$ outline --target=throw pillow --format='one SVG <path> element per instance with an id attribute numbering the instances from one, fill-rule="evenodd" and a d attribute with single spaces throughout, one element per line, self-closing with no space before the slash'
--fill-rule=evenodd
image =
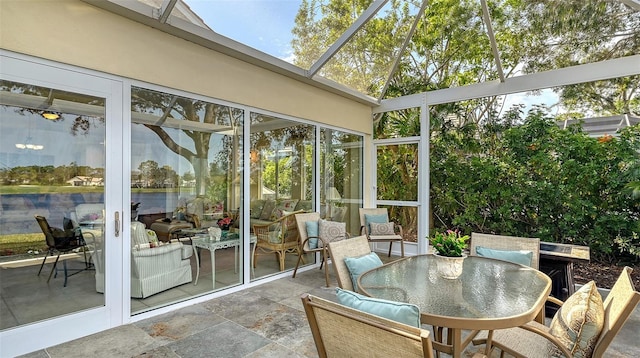
<path id="1" fill-rule="evenodd" d="M 268 239 L 270 243 L 273 243 L 278 244 L 282 242 L 281 230 L 279 228 L 278 230 L 270 231 L 269 231 L 268 235 Z"/>
<path id="2" fill-rule="evenodd" d="M 346 236 L 346 223 L 342 222 L 335 222 L 323 220 L 320 220 L 318 226 L 318 236 L 326 242 L 330 242 L 344 239 Z M 322 247 L 323 243 L 320 239 L 317 246 Z"/>
<path id="3" fill-rule="evenodd" d="M 370 225 L 372 222 L 379 223 L 385 223 L 389 222 L 387 215 L 384 214 L 380 215 L 365 214 L 364 216 L 365 220 L 365 224 L 367 228 L 368 231 L 371 232 L 371 228 Z"/>
<path id="4" fill-rule="evenodd" d="M 156 244 L 160 243 L 159 242 L 156 232 L 152 230 L 146 230 L 146 232 L 148 243 Z"/>
<path id="5" fill-rule="evenodd" d="M 395 235 L 394 228 L 394 223 L 379 223 L 371 222 L 370 225 L 371 230 L 370 231 L 370 235 L 380 235 L 384 236 L 389 235 Z"/>
<path id="6" fill-rule="evenodd" d="M 560 340 L 565 347 L 577 357 L 591 357 L 595 345 L 604 326 L 604 317 L 605 313 L 602 299 L 597 289 L 595 282 L 591 281 L 585 285 L 569 297 L 559 309 L 553 318 L 550 327 L 550 333 Z"/>
<path id="7" fill-rule="evenodd" d="M 259 219 L 262 220 L 270 220 L 273 212 L 276 206 L 276 204 L 274 200 L 267 200 L 264 205 L 261 213 Z"/>
<path id="8" fill-rule="evenodd" d="M 420 327 L 420 312 L 417 306 L 412 304 L 367 297 L 351 291 L 336 288 L 336 295 L 339 303 L 348 307 L 408 325 L 416 327 Z"/>
<path id="9" fill-rule="evenodd" d="M 357 281 L 360 275 L 365 272 L 375 268 L 384 265 L 376 253 L 372 252 L 369 254 L 358 257 L 346 257 L 344 260 L 350 275 L 354 289 L 357 293 Z"/>
<path id="10" fill-rule="evenodd" d="M 255 219 L 259 219 L 261 215 L 261 213 L 265 204 L 265 200 L 255 200 L 251 202 L 250 213 L 250 218 Z"/>
<path id="11" fill-rule="evenodd" d="M 307 235 L 307 237 L 310 237 L 309 242 L 309 248 L 312 249 L 316 249 L 318 246 L 318 235 L 319 237 L 318 230 L 318 225 L 319 225 L 318 221 L 306 221 L 305 224 Z"/>
<path id="12" fill-rule="evenodd" d="M 521 250 L 514 251 L 506 250 L 502 250 L 492 249 L 481 246 L 476 246 L 476 252 L 478 256 L 497 259 L 510 262 L 528 266 L 531 266 L 533 255 L 533 251 Z"/>
<path id="13" fill-rule="evenodd" d="M 289 213 L 293 212 L 298 201 L 298 199 L 286 199 L 288 200 L 283 200 L 278 203 L 272 214 L 271 220 L 276 220 L 281 217 L 285 215 L 286 212 L 290 212 Z"/>

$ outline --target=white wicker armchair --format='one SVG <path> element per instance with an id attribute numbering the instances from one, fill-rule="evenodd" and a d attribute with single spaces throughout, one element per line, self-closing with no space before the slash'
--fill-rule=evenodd
<path id="1" fill-rule="evenodd" d="M 148 236 L 154 236 L 154 232 L 146 230 L 144 224 L 139 222 L 131 222 L 132 243 L 131 256 L 131 296 L 135 298 L 145 298 L 157 293 L 192 281 L 192 273 L 190 259 L 193 252 L 192 247 L 175 240 L 156 247 L 150 246 Z"/>

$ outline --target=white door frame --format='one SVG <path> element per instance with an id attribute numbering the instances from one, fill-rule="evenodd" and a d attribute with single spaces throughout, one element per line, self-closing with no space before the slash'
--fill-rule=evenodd
<path id="1" fill-rule="evenodd" d="M 372 148 L 372 167 L 373 197 L 372 199 L 373 207 L 380 205 L 388 205 L 417 207 L 417 214 L 419 218 L 427 218 L 418 220 L 418 244 L 416 245 L 405 243 L 405 253 L 410 255 L 421 254 L 426 254 L 428 251 L 428 242 L 425 238 L 429 236 L 429 194 L 430 190 L 429 169 L 430 165 L 429 142 L 429 123 L 427 106 L 423 103 L 420 107 L 420 136 L 374 140 Z M 403 144 L 418 144 L 418 171 L 418 194 L 417 201 L 378 200 L 377 193 L 377 149 L 382 146 L 397 145 Z"/>
<path id="2" fill-rule="evenodd" d="M 59 89 L 90 95 L 106 99 L 106 142 L 110 146 L 105 152 L 106 157 L 105 172 L 105 268 L 105 289 L 104 306 L 94 308 L 18 327 L 0 332 L 0 357 L 15 356 L 51 346 L 82 337 L 120 325 L 129 320 L 129 312 L 123 309 L 124 288 L 129 282 L 128 276 L 123 274 L 123 258 L 128 252 L 123 252 L 123 242 L 129 241 L 130 230 L 123 230 L 123 208 L 128 194 L 127 187 L 123 185 L 124 178 L 128 181 L 128 175 L 121 175 L 129 172 L 123 151 L 123 130 L 125 126 L 122 120 L 123 106 L 122 82 L 75 68 L 6 51 L 0 49 L 0 73 L 2 79 L 12 81 Z M 115 211 L 119 212 L 120 220 L 119 237 L 115 236 Z"/>

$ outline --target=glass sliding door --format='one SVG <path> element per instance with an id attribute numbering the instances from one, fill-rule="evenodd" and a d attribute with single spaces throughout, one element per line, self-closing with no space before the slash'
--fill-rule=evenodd
<path id="1" fill-rule="evenodd" d="M 12 356 L 25 349 L 36 349 L 59 343 L 54 340 L 68 340 L 96 332 L 122 321 L 120 300 L 111 298 L 122 294 L 113 282 L 120 282 L 119 240 L 115 239 L 115 224 L 115 213 L 121 206 L 119 193 L 120 183 L 111 180 L 109 174 L 122 171 L 106 163 L 121 163 L 122 148 L 115 148 L 107 154 L 106 139 L 108 132 L 121 137 L 121 123 L 113 121 L 119 105 L 114 99 L 121 95 L 121 83 L 1 56 L 0 102 L 0 356 Z M 60 333 L 55 335 L 47 334 L 53 329 Z M 108 189 L 113 196 L 105 196 Z"/>
<path id="2" fill-rule="evenodd" d="M 131 234 L 131 312 L 137 313 L 216 290 L 242 283 L 242 235 L 239 214 L 242 201 L 242 140 L 243 110 L 205 100 L 133 86 L 131 96 L 131 222 L 130 226 Z M 209 233 L 209 228 L 219 229 L 212 239 Z"/>
<path id="3" fill-rule="evenodd" d="M 322 149 L 320 153 L 320 197 L 321 205 L 320 210 L 321 216 L 333 221 L 345 222 L 348 233 L 352 236 L 359 236 L 360 226 L 358 208 L 362 207 L 362 188 L 363 136 L 352 134 L 333 129 L 321 128 L 320 145 Z"/>
<path id="4" fill-rule="evenodd" d="M 253 257 L 254 277 L 258 278 L 294 268 L 298 257 L 298 231 L 294 217 L 288 216 L 295 211 L 314 211 L 314 172 L 313 160 L 315 153 L 315 127 L 285 119 L 251 112 L 250 181 L 250 192 L 251 204 L 249 221 L 252 233 L 256 225 L 264 228 L 270 235 L 256 236 L 257 244 Z M 307 255 L 304 262 L 314 262 L 314 255 Z"/>

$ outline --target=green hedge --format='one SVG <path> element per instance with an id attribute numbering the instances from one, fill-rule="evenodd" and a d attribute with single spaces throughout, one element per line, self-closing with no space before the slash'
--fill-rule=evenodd
<path id="1" fill-rule="evenodd" d="M 433 135 L 431 146 L 431 202 L 435 229 L 457 228 L 466 233 L 479 232 L 539 238 L 544 241 L 585 245 L 590 246 L 593 258 L 599 260 L 618 261 L 637 258 L 640 251 L 640 198 L 631 194 L 630 186 L 640 181 L 640 128 L 636 126 L 625 129 L 618 138 L 610 137 L 590 138 L 577 126 L 564 131 L 540 110 L 533 110 L 522 125 L 494 124 L 479 128 L 473 125 L 454 130 L 441 129 Z"/>

